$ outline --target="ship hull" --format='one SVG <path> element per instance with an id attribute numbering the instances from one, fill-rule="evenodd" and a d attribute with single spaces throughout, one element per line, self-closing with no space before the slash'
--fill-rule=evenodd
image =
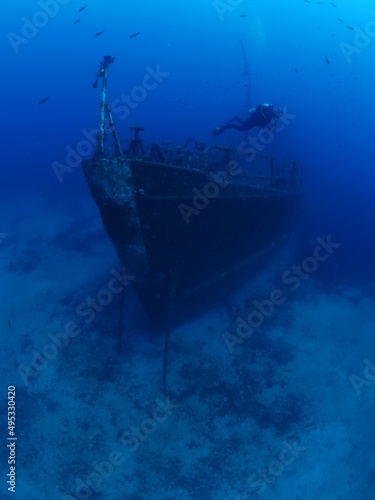
<path id="1" fill-rule="evenodd" d="M 83 161 L 83 169 L 93 197 L 99 208 L 105 228 L 126 270 L 126 274 L 134 277 L 131 282 L 149 317 L 156 327 L 174 318 L 176 320 L 197 306 L 206 304 L 214 296 L 219 296 L 259 266 L 260 261 L 283 241 L 298 212 L 301 196 L 300 190 L 277 189 L 272 185 L 266 187 L 244 182 L 234 178 L 229 181 L 224 174 L 214 175 L 199 170 L 131 158 L 118 158 L 114 160 L 98 159 Z"/>

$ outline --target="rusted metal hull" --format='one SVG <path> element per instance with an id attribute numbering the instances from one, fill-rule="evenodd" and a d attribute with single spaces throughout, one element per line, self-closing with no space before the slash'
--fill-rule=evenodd
<path id="1" fill-rule="evenodd" d="M 276 180 L 271 180 L 269 186 L 257 185 L 242 179 L 233 178 L 230 182 L 222 176 L 216 176 L 197 169 L 132 158 L 85 160 L 82 165 L 93 197 L 99 208 L 105 228 L 128 274 L 136 277 L 131 282 L 152 322 L 157 326 L 168 320 L 173 311 L 176 318 L 193 305 L 206 303 L 207 297 L 234 282 L 239 277 L 249 277 L 248 270 L 255 267 L 260 259 L 283 240 L 291 223 L 295 220 L 301 197 L 300 189 L 276 189 Z"/>

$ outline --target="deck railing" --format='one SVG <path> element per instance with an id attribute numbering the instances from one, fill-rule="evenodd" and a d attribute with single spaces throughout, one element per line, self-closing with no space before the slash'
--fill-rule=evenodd
<path id="1" fill-rule="evenodd" d="M 191 150 L 184 147 L 177 147 L 170 145 L 161 145 L 153 144 L 150 149 L 150 160 L 188 168 L 192 168 L 208 172 L 217 172 L 225 170 L 228 178 L 231 182 L 251 185 L 261 188 L 283 191 L 296 192 L 302 191 L 303 185 L 303 168 L 302 164 L 289 160 L 285 160 L 255 152 L 246 154 L 235 149 L 214 145 L 204 149 L 200 142 L 198 150 Z"/>

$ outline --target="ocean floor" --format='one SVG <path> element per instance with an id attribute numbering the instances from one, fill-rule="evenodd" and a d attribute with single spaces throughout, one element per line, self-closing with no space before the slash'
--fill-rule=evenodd
<path id="1" fill-rule="evenodd" d="M 166 394 L 162 390 L 163 335 L 153 333 L 130 286 L 125 287 L 123 333 L 119 336 L 120 293 L 107 292 L 123 269 L 104 231 L 98 211 L 90 197 L 66 206 L 49 203 L 48 196 L 5 204 L 0 219 L 0 232 L 8 235 L 1 240 L 1 278 L 2 332 L 0 369 L 3 395 L 12 384 L 16 387 L 16 498 L 32 500 L 69 499 L 147 500 L 168 499 L 199 499 L 364 500 L 375 498 L 375 463 L 373 443 L 375 408 L 374 289 L 322 286 L 311 275 L 295 292 L 285 291 L 286 300 L 272 311 L 265 309 L 257 327 L 246 326 L 255 304 L 268 299 L 280 275 L 290 266 L 286 252 L 224 305 L 210 311 L 171 331 Z M 100 296 L 105 305 L 94 310 L 92 299 Z M 7 453 L 3 445 L 3 461 Z"/>

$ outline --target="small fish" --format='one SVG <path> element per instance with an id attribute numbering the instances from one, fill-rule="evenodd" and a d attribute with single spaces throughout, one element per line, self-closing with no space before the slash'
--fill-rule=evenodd
<path id="1" fill-rule="evenodd" d="M 338 18 L 337 19 L 338 21 L 342 23 L 344 22 L 342 19 Z"/>
<path id="2" fill-rule="evenodd" d="M 297 68 L 294 68 L 295 73 L 297 74 L 298 72 Z"/>
<path id="3" fill-rule="evenodd" d="M 249 16 L 246 14 L 240 14 L 241 19 L 242 18 L 245 18 Z"/>
<path id="4" fill-rule="evenodd" d="M 101 31 L 95 34 L 96 37 L 99 36 L 105 32 L 103 31 Z"/>
<path id="5" fill-rule="evenodd" d="M 348 29 L 354 31 L 354 28 L 350 26 L 346 26 Z"/>
<path id="6" fill-rule="evenodd" d="M 84 6 L 78 9 L 78 12 L 82 12 L 87 6 L 88 5 L 84 5 Z"/>
<path id="7" fill-rule="evenodd" d="M 129 36 L 129 39 L 132 39 L 136 37 L 140 34 L 140 32 L 136 32 L 132 34 Z"/>
<path id="8" fill-rule="evenodd" d="M 8 319 L 8 325 L 10 328 L 11 324 L 10 321 Z"/>
<path id="9" fill-rule="evenodd" d="M 81 18 L 79 18 L 73 22 L 74 25 L 78 23 L 83 19 Z"/>
<path id="10" fill-rule="evenodd" d="M 50 97 L 45 97 L 47 98 L 44 98 L 39 101 L 39 105 L 40 105 L 46 102 L 49 98 Z"/>
<path id="11" fill-rule="evenodd" d="M 330 62 L 328 58 L 326 56 L 326 64 L 330 64 Z"/>

